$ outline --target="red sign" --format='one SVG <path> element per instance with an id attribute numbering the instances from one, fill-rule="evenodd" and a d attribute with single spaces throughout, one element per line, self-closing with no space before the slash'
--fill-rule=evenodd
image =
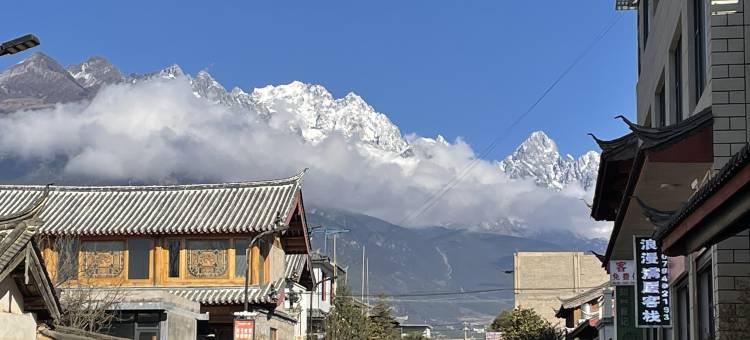
<path id="1" fill-rule="evenodd" d="M 234 320 L 234 340 L 254 340 L 254 320 Z"/>

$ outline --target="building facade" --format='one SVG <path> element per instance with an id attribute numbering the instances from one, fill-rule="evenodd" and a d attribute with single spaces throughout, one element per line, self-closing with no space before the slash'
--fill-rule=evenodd
<path id="1" fill-rule="evenodd" d="M 614 226 L 604 261 L 638 261 L 633 237 L 647 237 L 657 241 L 658 251 L 666 255 L 669 298 L 660 302 L 667 307 L 659 317 L 669 320 L 668 325 L 638 329 L 620 323 L 625 319 L 640 319 L 645 315 L 622 315 L 631 311 L 631 302 L 637 305 L 643 301 L 632 300 L 632 286 L 617 286 L 615 315 L 619 340 L 626 333 L 633 339 L 744 339 L 750 330 L 737 331 L 736 311 L 746 307 L 741 298 L 746 292 L 744 285 L 750 275 L 750 260 L 744 256 L 750 249 L 747 226 L 734 219 L 744 210 L 717 210 L 731 195 L 715 196 L 730 180 L 734 189 L 742 187 L 736 177 L 745 164 L 743 158 L 750 136 L 747 129 L 750 98 L 750 52 L 750 36 L 750 16 L 744 16 L 745 0 L 715 1 L 700 0 L 682 1 L 617 1 L 618 9 L 638 11 L 638 72 L 636 122 L 623 118 L 631 132 L 613 140 L 596 140 L 603 150 L 592 214 L 595 219 L 614 221 Z"/>
<path id="2" fill-rule="evenodd" d="M 232 339 L 235 313 L 243 311 L 247 300 L 249 311 L 255 312 L 255 339 L 292 339 L 297 318 L 284 306 L 286 288 L 292 283 L 286 277 L 286 254 L 310 254 L 301 190 L 302 174 L 287 179 L 257 182 L 228 183 L 204 185 L 52 187 L 45 205 L 37 216 L 43 223 L 39 229 L 42 250 L 50 277 L 63 287 L 63 294 L 72 294 L 92 286 L 97 288 L 93 298 L 117 291 L 124 298 L 112 307 L 120 316 L 109 330 L 111 334 L 124 337 L 157 339 L 190 338 Z M 0 214 L 26 206 L 42 194 L 45 188 L 36 186 L 0 186 Z"/>
<path id="3" fill-rule="evenodd" d="M 559 296 L 573 296 L 599 286 L 609 279 L 602 267 L 598 257 L 580 252 L 516 252 L 514 256 L 514 307 L 533 309 L 540 315 L 554 325 L 560 323 L 560 319 L 556 318 L 555 315 L 560 306 Z"/>

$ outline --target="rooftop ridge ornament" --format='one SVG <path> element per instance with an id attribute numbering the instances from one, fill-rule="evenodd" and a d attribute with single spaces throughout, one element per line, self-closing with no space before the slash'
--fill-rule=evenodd
<path id="1" fill-rule="evenodd" d="M 641 208 L 642 212 L 646 219 L 657 227 L 662 227 L 669 223 L 669 222 L 673 217 L 677 210 L 662 210 L 652 207 L 643 201 L 640 197 L 633 195 L 632 198 L 634 198 Z"/>

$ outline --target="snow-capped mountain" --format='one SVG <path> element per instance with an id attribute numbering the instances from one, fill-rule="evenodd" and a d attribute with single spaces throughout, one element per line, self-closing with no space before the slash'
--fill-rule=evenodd
<path id="1" fill-rule="evenodd" d="M 28 109 L 48 107 L 56 103 L 80 101 L 89 98 L 92 93 L 76 81 L 76 79 L 53 59 L 41 53 L 34 53 L 24 60 L 0 74 L 0 113 Z"/>
<path id="2" fill-rule="evenodd" d="M 595 183 L 599 162 L 599 154 L 594 151 L 589 151 L 577 159 L 570 155 L 561 156 L 555 142 L 542 131 L 535 131 L 523 143 L 519 145 L 513 153 L 497 163 L 498 167 L 512 178 L 533 179 L 537 184 L 559 191 L 569 184 L 577 182 L 585 189 L 589 189 Z"/>
<path id="3" fill-rule="evenodd" d="M 0 112 L 46 107 L 61 102 L 74 102 L 91 98 L 102 86 L 125 82 L 132 83 L 157 79 L 185 78 L 190 81 L 195 95 L 215 103 L 253 114 L 277 128 L 287 128 L 311 143 L 319 143 L 334 133 L 340 134 L 360 145 L 371 152 L 409 158 L 420 151 L 401 135 L 399 128 L 384 114 L 378 112 L 361 97 L 352 92 L 341 98 L 335 98 L 324 86 L 296 81 L 283 85 L 255 88 L 248 92 L 236 87 L 229 91 L 206 71 L 200 71 L 194 77 L 186 74 L 176 63 L 156 72 L 139 75 L 123 76 L 119 70 L 102 57 L 92 57 L 82 63 L 64 68 L 53 59 L 41 53 L 34 53 L 26 59 L 0 75 Z M 498 167 L 512 178 L 531 179 L 541 186 L 559 191 L 571 183 L 578 183 L 585 189 L 591 188 L 595 181 L 600 155 L 593 150 L 577 158 L 567 155 L 561 156 L 554 141 L 541 131 L 535 131 L 513 153 L 497 163 Z M 420 142 L 449 143 L 439 136 L 435 139 L 419 138 Z"/>
<path id="4" fill-rule="evenodd" d="M 66 69 L 79 84 L 85 88 L 96 92 L 101 86 L 125 81 L 126 79 L 117 68 L 112 65 L 105 59 L 101 57 L 94 56 L 82 63 L 68 66 Z"/>

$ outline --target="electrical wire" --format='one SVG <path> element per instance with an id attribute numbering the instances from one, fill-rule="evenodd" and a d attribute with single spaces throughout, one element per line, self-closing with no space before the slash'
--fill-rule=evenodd
<path id="1" fill-rule="evenodd" d="M 411 214 L 407 215 L 398 225 L 404 225 L 419 217 L 426 212 L 435 206 L 440 199 L 462 181 L 464 177 L 470 173 L 476 165 L 498 146 L 499 144 L 510 132 L 517 125 L 536 108 L 539 103 L 555 88 L 574 67 L 606 36 L 622 17 L 622 13 L 615 15 L 615 17 L 604 29 L 574 60 L 545 90 L 528 108 L 520 115 L 500 134 L 484 149 L 480 155 L 471 161 L 460 171 L 458 175 L 437 191 L 418 209 Z"/>
<path id="2" fill-rule="evenodd" d="M 453 291 L 418 292 L 412 293 L 403 293 L 387 294 L 383 293 L 379 294 L 363 295 L 365 297 L 383 297 L 387 298 L 392 297 L 413 297 L 436 296 L 442 296 L 463 295 L 487 293 L 493 292 L 514 291 L 520 291 L 527 292 L 532 291 L 536 292 L 553 291 L 562 291 L 586 289 L 593 289 L 601 286 L 593 286 L 591 287 L 568 287 L 546 288 L 517 288 L 507 287 L 491 289 L 477 290 Z M 351 297 L 362 297 L 362 294 L 350 293 L 348 294 L 340 294 L 336 296 Z"/>

